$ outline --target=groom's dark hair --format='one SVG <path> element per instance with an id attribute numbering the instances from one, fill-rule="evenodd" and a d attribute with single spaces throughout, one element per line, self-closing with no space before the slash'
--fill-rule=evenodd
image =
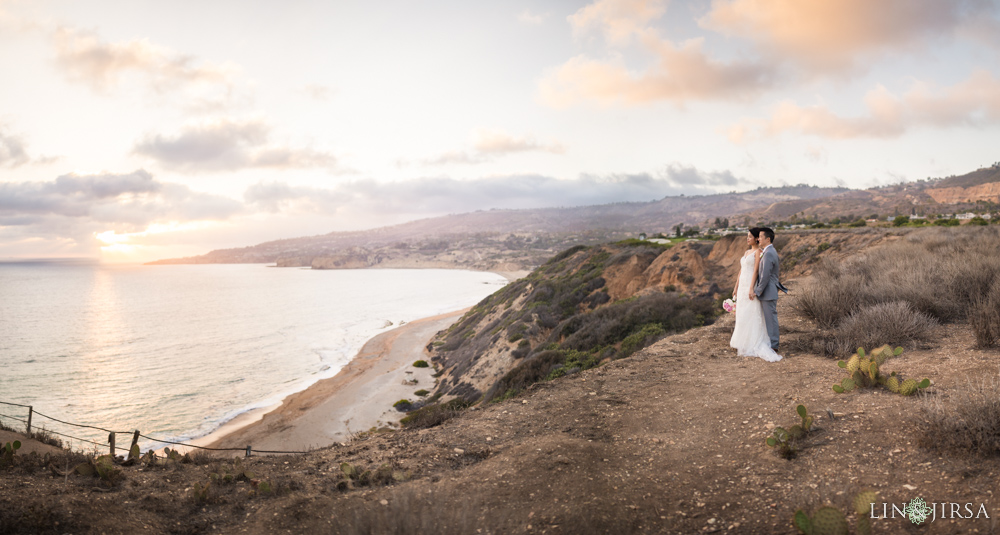
<path id="1" fill-rule="evenodd" d="M 774 231 L 770 228 L 766 227 L 764 227 L 759 230 L 769 239 L 769 241 L 773 243 L 775 235 Z"/>

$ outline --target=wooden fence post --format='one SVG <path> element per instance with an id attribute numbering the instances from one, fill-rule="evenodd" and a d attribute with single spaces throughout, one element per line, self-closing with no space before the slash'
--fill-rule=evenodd
<path id="1" fill-rule="evenodd" d="M 115 432 L 111 432 L 108 439 L 110 444 L 110 453 L 113 461 L 115 457 L 115 436 L 116 436 Z"/>
<path id="2" fill-rule="evenodd" d="M 133 436 L 129 450 L 129 454 L 131 457 L 131 453 L 137 444 L 139 437 L 140 433 L 139 430 L 135 430 Z"/>
<path id="3" fill-rule="evenodd" d="M 252 451 L 251 445 L 247 445 L 246 450 L 245 456 L 250 458 Z"/>
<path id="4" fill-rule="evenodd" d="M 27 419 L 27 434 L 30 438 L 31 434 L 31 427 L 33 408 L 32 406 L 29 406 L 29 411 Z"/>

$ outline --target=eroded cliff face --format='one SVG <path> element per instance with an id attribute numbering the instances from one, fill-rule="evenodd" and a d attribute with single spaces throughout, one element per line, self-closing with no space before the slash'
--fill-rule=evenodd
<path id="1" fill-rule="evenodd" d="M 937 202 L 943 204 L 953 204 L 973 202 L 979 201 L 1000 202 L 1000 182 L 994 182 L 968 187 L 953 187 L 928 189 L 924 191 Z"/>
<path id="2" fill-rule="evenodd" d="M 448 330 L 439 333 L 429 347 L 441 373 L 438 391 L 446 396 L 476 399 L 495 388 L 496 384 L 530 356 L 566 341 L 574 323 L 605 308 L 629 301 L 667 295 L 681 299 L 713 299 L 729 296 L 738 275 L 740 259 L 747 249 L 745 235 L 733 235 L 711 242 L 683 242 L 667 249 L 613 244 L 564 251 L 526 277 L 511 284 L 481 302 Z M 909 230 L 845 229 L 841 230 L 784 232 L 778 235 L 775 245 L 782 259 L 782 280 L 795 292 L 795 279 L 809 274 L 823 257 L 843 257 L 883 241 L 897 239 Z M 599 359 L 618 357 L 595 355 Z M 650 303 L 663 303 L 654 299 Z"/>

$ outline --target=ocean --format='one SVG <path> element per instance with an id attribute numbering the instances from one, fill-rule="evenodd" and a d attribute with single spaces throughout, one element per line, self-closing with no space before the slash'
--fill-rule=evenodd
<path id="1" fill-rule="evenodd" d="M 120 431 L 140 430 L 144 435 L 178 441 L 204 436 L 242 412 L 275 404 L 284 397 L 338 372 L 368 339 L 401 323 L 472 306 L 507 283 L 505 278 L 492 273 L 452 270 L 317 270 L 256 265 L 109 265 L 75 262 L 0 262 L 0 401 L 34 406 L 34 410 L 53 418 Z M 42 428 L 105 444 L 107 432 L 65 426 L 34 414 L 33 429 Z M 27 409 L 0 404 L 0 421 L 18 429 L 24 425 L 8 417 L 25 417 Z M 72 448 L 90 450 L 97 446 L 64 438 Z M 126 446 L 130 437 L 118 436 L 117 443 Z M 143 450 L 157 444 L 140 441 Z"/>

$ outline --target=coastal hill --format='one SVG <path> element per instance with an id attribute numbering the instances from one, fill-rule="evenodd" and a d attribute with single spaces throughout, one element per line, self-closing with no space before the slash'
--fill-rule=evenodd
<path id="1" fill-rule="evenodd" d="M 801 185 L 759 189 L 749 192 L 694 196 L 673 196 L 650 202 L 609 204 L 594 206 L 521 210 L 489 210 L 424 219 L 403 224 L 364 231 L 342 232 L 268 242 L 249 247 L 216 250 L 200 256 L 156 261 L 150 264 L 237 263 L 275 263 L 280 266 L 309 266 L 320 268 L 414 267 L 507 270 L 532 269 L 563 249 L 577 244 L 592 245 L 636 236 L 639 232 L 671 234 L 676 225 L 698 225 L 712 219 L 766 208 L 775 202 L 823 198 L 848 191 L 844 188 L 822 188 Z"/>
<path id="2" fill-rule="evenodd" d="M 530 274 L 481 301 L 446 331 L 439 334 L 428 347 L 441 373 L 438 391 L 442 397 L 459 397 L 471 402 L 514 394 L 535 380 L 577 369 L 590 368 L 631 354 L 665 334 L 710 324 L 720 309 L 717 299 L 730 297 L 739 269 L 739 261 L 747 247 L 744 235 L 728 235 L 714 241 L 684 241 L 672 246 L 634 240 L 590 247 L 576 246 L 560 253 Z M 782 254 L 782 275 L 785 280 L 806 276 L 825 257 L 841 258 L 899 235 L 883 229 L 873 229 L 801 230 L 778 233 L 775 246 Z"/>
<path id="3" fill-rule="evenodd" d="M 797 509 L 812 517 L 823 506 L 844 512 L 851 530 L 863 522 L 853 502 L 861 491 L 875 491 L 873 533 L 990 533 L 1000 517 L 1000 411 L 999 339 L 982 339 L 984 318 L 968 300 L 976 294 L 1000 308 L 1000 231 L 996 226 L 959 228 L 859 229 L 800 235 L 831 244 L 813 261 L 803 255 L 785 278 L 793 293 L 779 301 L 783 360 L 773 363 L 738 357 L 728 345 L 734 318 L 726 313 L 707 325 L 672 334 L 624 358 L 535 382 L 515 394 L 461 409 L 459 404 L 434 423 L 359 433 L 351 440 L 302 455 L 225 458 L 203 455 L 120 466 L 104 475 L 79 475 L 71 469 L 89 457 L 80 453 L 13 456 L 13 465 L 0 464 L 0 533 L 340 533 L 344 534 L 671 533 L 794 533 Z M 838 394 L 830 387 L 848 377 L 835 358 L 810 350 L 807 342 L 823 329 L 809 303 L 819 295 L 830 306 L 851 295 L 852 315 L 868 313 L 863 334 L 891 335 L 896 321 L 880 321 L 869 313 L 900 308 L 872 301 L 890 297 L 918 304 L 939 315 L 900 344 L 903 350 L 879 367 L 881 372 L 931 380 L 931 386 L 907 397 L 878 386 Z M 545 267 L 549 280 L 571 280 L 604 251 L 627 251 L 628 243 L 573 251 Z M 764 440 L 802 421 L 798 404 L 813 418 L 809 432 L 791 442 L 787 456 Z M 919 497 L 935 506 L 934 514 L 919 526 L 893 511 Z M 791 236 L 780 252 L 786 257 L 794 252 Z M 922 283 L 929 274 L 937 278 L 934 288 Z"/>

